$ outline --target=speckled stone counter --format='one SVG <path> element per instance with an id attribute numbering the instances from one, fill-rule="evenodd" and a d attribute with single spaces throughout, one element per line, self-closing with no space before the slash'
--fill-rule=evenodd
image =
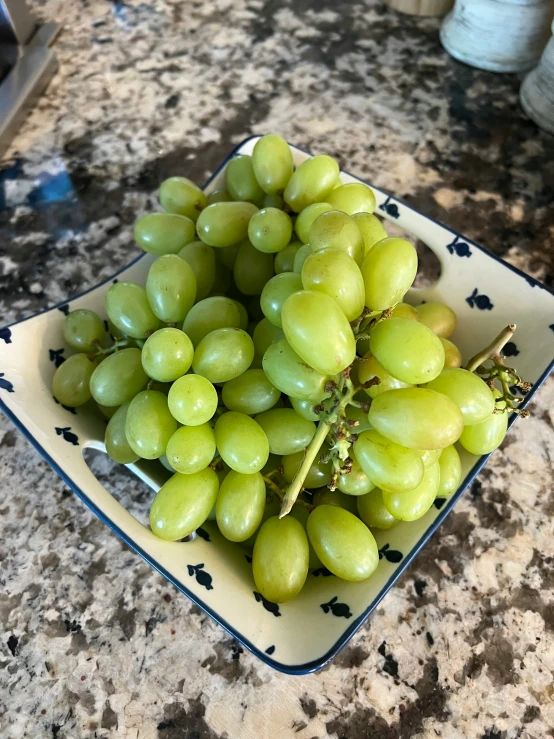
<path id="1" fill-rule="evenodd" d="M 202 182 L 233 145 L 252 133 L 275 131 L 314 152 L 335 154 L 344 167 L 407 200 L 552 286 L 554 279 L 554 139 L 526 120 L 517 103 L 518 78 L 475 71 L 451 60 L 439 47 L 437 19 L 415 19 L 389 12 L 378 0 L 281 0 L 131 0 L 127 2 L 34 0 L 33 9 L 41 18 L 62 21 L 65 30 L 56 45 L 61 70 L 18 136 L 0 168 L 0 325 L 28 316 L 107 277 L 137 254 L 129 233 L 137 213 L 149 207 L 155 187 L 167 176 L 180 173 Z M 298 678 L 278 674 L 253 657 L 127 548 L 78 501 L 7 419 L 0 416 L 0 623 L 0 737 L 8 739 L 185 739 L 336 738 L 355 739 L 541 739 L 554 736 L 554 470 L 554 381 L 547 382 L 535 399 L 532 419 L 518 423 L 500 450 L 414 564 L 344 651 L 321 673 Z M 103 458 L 92 460 L 96 473 L 131 510 L 145 509 L 148 494 L 125 470 L 113 471 Z"/>

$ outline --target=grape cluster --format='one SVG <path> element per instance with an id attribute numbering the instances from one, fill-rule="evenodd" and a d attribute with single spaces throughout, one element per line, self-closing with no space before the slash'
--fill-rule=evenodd
<path id="1" fill-rule="evenodd" d="M 456 315 L 445 304 L 427 303 L 416 308 L 402 302 L 417 273 L 417 254 L 410 241 L 390 237 L 375 214 L 375 194 L 365 184 L 342 184 L 337 162 L 329 156 L 314 156 L 295 168 L 288 144 L 277 135 L 266 135 L 256 143 L 252 156 L 236 155 L 225 168 L 225 189 L 206 194 L 187 178 L 173 177 L 162 184 L 158 195 L 164 211 L 143 216 L 135 225 L 135 240 L 142 249 L 156 255 L 144 286 L 118 281 L 107 292 L 105 303 L 108 324 L 90 310 L 75 310 L 65 318 L 64 341 L 77 352 L 58 367 L 53 380 L 53 395 L 63 406 L 76 407 L 93 400 L 109 420 L 104 440 L 108 455 L 119 464 L 158 459 L 173 475 L 157 493 L 150 510 L 151 531 L 164 540 L 177 541 L 189 536 L 208 519 L 215 521 L 223 537 L 253 549 L 252 566 L 256 588 L 268 601 L 284 602 L 298 595 L 310 569 L 322 567 L 351 582 L 369 578 L 378 565 L 378 550 L 372 531 L 423 517 L 437 496 L 450 496 L 461 483 L 462 469 L 455 442 L 473 454 L 488 454 L 500 444 L 507 430 L 508 411 L 517 409 L 509 387 L 526 385 L 503 362 L 500 351 L 516 327 L 510 327 L 463 370 L 459 349 L 449 339 L 456 326 Z"/>

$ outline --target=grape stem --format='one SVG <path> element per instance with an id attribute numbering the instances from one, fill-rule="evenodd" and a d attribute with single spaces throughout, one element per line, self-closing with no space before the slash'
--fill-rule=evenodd
<path id="1" fill-rule="evenodd" d="M 352 400 L 355 393 L 359 391 L 361 386 L 355 386 L 344 373 L 340 378 L 337 392 L 342 393 L 346 385 L 347 391 L 334 406 L 327 419 L 319 422 L 316 433 L 305 451 L 304 459 L 294 479 L 286 491 L 279 516 L 281 519 L 290 512 L 302 489 L 307 474 L 320 451 L 321 447 L 338 418 L 343 416 L 345 408 Z"/>
<path id="2" fill-rule="evenodd" d="M 473 372 L 486 361 L 489 359 L 493 359 L 497 361 L 501 360 L 500 352 L 505 345 L 511 340 L 516 329 L 516 324 L 509 324 L 493 341 L 493 342 L 478 353 L 470 360 L 466 366 L 467 371 Z"/>

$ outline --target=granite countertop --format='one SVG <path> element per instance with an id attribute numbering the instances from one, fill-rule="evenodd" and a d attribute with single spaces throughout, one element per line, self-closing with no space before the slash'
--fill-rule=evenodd
<path id="1" fill-rule="evenodd" d="M 276 131 L 300 146 L 337 156 L 343 167 L 393 192 L 552 286 L 554 281 L 554 139 L 527 120 L 518 106 L 518 77 L 480 72 L 454 62 L 439 47 L 437 19 L 414 19 L 391 12 L 375 0 L 323 0 L 151 0 L 64 2 L 57 0 L 33 0 L 33 10 L 43 19 L 62 21 L 65 29 L 55 45 L 61 68 L 0 166 L 0 325 L 32 314 L 109 276 L 135 256 L 130 227 L 139 211 L 149 207 L 155 187 L 168 175 L 183 174 L 201 182 L 233 145 L 252 133 Z M 503 446 L 375 614 L 332 664 L 315 676 L 291 677 L 276 673 L 255 658 L 127 548 L 82 505 L 4 416 L 0 417 L 0 513 L 2 517 L 0 593 L 0 734 L 3 738 L 254 739 L 280 737 L 370 739 L 541 739 L 554 736 L 554 585 L 552 519 L 554 512 L 554 381 L 548 381 L 534 400 L 531 419 L 517 424 Z M 144 502 L 144 489 L 123 470 L 113 472 L 102 458 L 93 460 L 96 471 L 130 508 Z"/>

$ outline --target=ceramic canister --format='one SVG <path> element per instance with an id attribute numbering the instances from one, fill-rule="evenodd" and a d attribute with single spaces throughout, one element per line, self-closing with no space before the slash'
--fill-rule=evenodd
<path id="1" fill-rule="evenodd" d="M 553 0 L 456 0 L 453 10 L 445 19 L 441 28 L 441 41 L 446 51 L 460 61 L 481 69 L 500 72 L 516 72 L 528 70 L 538 62 L 549 34 L 549 26 L 554 13 Z"/>
<path id="2" fill-rule="evenodd" d="M 538 66 L 529 73 L 523 82 L 520 93 L 520 101 L 527 115 L 535 121 L 544 130 L 554 133 L 554 37 L 553 35 L 545 48 Z M 554 22 L 551 28 L 554 34 Z"/>

